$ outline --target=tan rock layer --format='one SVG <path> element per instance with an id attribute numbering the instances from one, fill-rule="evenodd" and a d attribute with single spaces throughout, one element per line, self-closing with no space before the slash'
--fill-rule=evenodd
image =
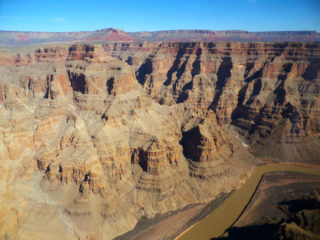
<path id="1" fill-rule="evenodd" d="M 48 234 L 53 240 L 65 235 L 67 239 L 111 239 L 133 228 L 141 216 L 153 217 L 157 214 L 179 209 L 190 204 L 210 201 L 222 192 L 229 192 L 243 184 L 255 163 L 252 152 L 259 155 L 285 157 L 301 161 L 318 160 L 320 123 L 319 119 L 319 44 L 299 43 L 112 43 L 104 45 L 78 45 L 41 49 L 33 53 L 1 54 L 0 77 L 0 158 L 3 163 L 0 170 L 11 175 L 0 179 L 0 198 L 9 200 L 13 211 L 6 211 L 0 218 L 0 222 L 7 230 L 1 231 L 1 236 L 17 230 L 18 237 L 26 239 L 42 239 Z M 10 225 L 1 223 L 4 218 L 13 219 L 15 214 L 20 217 Z"/>

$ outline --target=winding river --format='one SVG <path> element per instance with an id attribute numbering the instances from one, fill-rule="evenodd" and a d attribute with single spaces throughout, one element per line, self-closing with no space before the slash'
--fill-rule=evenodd
<path id="1" fill-rule="evenodd" d="M 242 187 L 234 192 L 216 209 L 212 213 L 202 220 L 189 228 L 177 237 L 175 240 L 207 240 L 221 236 L 225 231 L 228 228 L 235 222 L 247 205 L 254 193 L 259 184 L 262 177 L 265 173 L 284 171 L 297 172 L 315 175 L 320 175 L 320 167 L 306 167 L 294 165 L 276 164 L 268 164 L 257 167 L 254 173 Z"/>

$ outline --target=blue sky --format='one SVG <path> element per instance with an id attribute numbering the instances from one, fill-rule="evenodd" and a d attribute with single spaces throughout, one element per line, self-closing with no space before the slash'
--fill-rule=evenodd
<path id="1" fill-rule="evenodd" d="M 315 30 L 320 32 L 320 0 L 160 0 L 143 0 L 139 1 L 119 0 L 92 0 L 88 1 L 78 0 L 0 0 L 0 30 L 39 31 L 90 31 L 108 27 L 113 27 L 129 31 L 148 31 L 182 29 L 240 30 L 256 31 L 305 30 Z"/>

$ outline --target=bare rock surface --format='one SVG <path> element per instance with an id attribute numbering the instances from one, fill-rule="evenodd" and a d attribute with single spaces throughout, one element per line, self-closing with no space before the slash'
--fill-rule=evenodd
<path id="1" fill-rule="evenodd" d="M 242 185 L 257 164 L 262 162 L 254 157 L 258 156 L 278 161 L 283 160 L 311 164 L 319 164 L 320 149 L 319 44 L 313 43 L 132 43 L 82 44 L 42 48 L 35 51 L 28 49 L 14 53 L 5 52 L 0 54 L 0 169 L 2 173 L 0 180 L 0 239 L 112 239 L 132 229 L 143 215 L 149 218 L 181 209 L 191 204 L 208 203 L 222 193 L 228 193 Z"/>

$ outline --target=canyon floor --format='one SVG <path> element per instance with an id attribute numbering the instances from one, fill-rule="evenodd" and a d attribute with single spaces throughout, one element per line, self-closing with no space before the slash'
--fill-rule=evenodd
<path id="1" fill-rule="evenodd" d="M 308 175 L 300 173 L 277 172 L 279 173 L 269 173 L 264 176 L 251 201 L 235 224 L 227 231 L 226 236 L 219 239 L 251 239 L 320 239 L 320 230 L 319 232 L 320 221 L 319 217 L 320 203 L 319 193 L 320 189 L 320 181 L 319 176 Z"/>

